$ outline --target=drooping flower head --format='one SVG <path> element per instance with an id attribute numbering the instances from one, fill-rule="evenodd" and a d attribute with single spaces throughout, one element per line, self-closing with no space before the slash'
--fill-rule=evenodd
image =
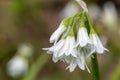
<path id="1" fill-rule="evenodd" d="M 64 19 L 60 24 L 60 25 L 56 31 L 54 32 L 53 33 L 50 38 L 50 43 L 54 43 L 54 45 L 48 48 L 44 48 L 42 49 L 48 51 L 46 52 L 53 55 L 52 59 L 54 63 L 55 62 L 62 61 L 68 64 L 67 70 L 68 68 L 70 72 L 74 71 L 77 66 L 82 70 L 88 69 L 87 70 L 90 74 L 90 71 L 86 63 L 86 58 L 88 58 L 93 55 L 92 54 L 96 52 L 101 53 L 102 53 L 108 49 L 104 48 L 99 38 L 96 33 L 94 35 L 93 32 L 92 27 L 88 18 L 87 9 L 85 3 L 81 2 L 79 2 L 80 6 L 82 7 L 84 11 L 76 14 L 74 16 Z M 78 0 L 76 1 L 80 1 L 82 0 Z"/>

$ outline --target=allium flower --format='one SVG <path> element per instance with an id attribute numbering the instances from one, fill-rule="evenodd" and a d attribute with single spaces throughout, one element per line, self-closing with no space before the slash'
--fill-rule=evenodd
<path id="1" fill-rule="evenodd" d="M 103 46 L 100 40 L 97 35 L 98 34 L 94 34 L 93 35 L 94 31 L 92 28 L 89 35 L 85 24 L 84 16 L 85 17 L 86 17 L 85 12 L 82 13 L 78 15 L 77 13 L 75 16 L 68 18 L 67 18 L 65 22 L 63 20 L 59 27 L 52 35 L 50 38 L 50 42 L 53 43 L 54 41 L 54 45 L 52 47 L 48 48 L 44 48 L 42 49 L 48 51 L 46 52 L 53 55 L 52 59 L 54 63 L 55 62 L 62 61 L 68 64 L 69 64 L 67 68 L 70 72 L 74 71 L 74 70 L 77 66 L 81 69 L 83 70 L 87 69 L 87 70 L 90 74 L 90 71 L 86 63 L 85 59 L 91 56 L 94 52 L 103 53 L 105 49 L 107 52 L 107 49 L 103 47 Z M 77 36 L 75 36 L 76 34 L 75 30 L 78 31 L 77 34 Z M 77 25 L 79 25 L 79 21 L 80 21 L 80 26 Z M 79 18 L 80 20 L 78 20 Z"/>
<path id="2" fill-rule="evenodd" d="M 58 59 L 59 52 L 60 52 L 62 47 L 63 47 L 65 43 L 65 39 L 61 39 L 61 40 L 56 43 L 56 44 L 49 48 L 43 48 L 43 50 L 47 50 L 47 53 L 52 54 L 53 54 L 53 61 L 56 62 L 60 59 Z"/>
<path id="3" fill-rule="evenodd" d="M 90 41 L 87 30 L 85 27 L 80 27 L 78 31 L 77 40 L 77 45 L 80 45 L 82 47 L 86 46 L 88 42 L 89 44 L 90 42 Z"/>
<path id="4" fill-rule="evenodd" d="M 58 56 L 66 55 L 67 56 L 72 55 L 70 56 L 77 57 L 77 52 L 75 48 L 74 49 L 75 42 L 75 38 L 72 36 L 67 36 L 64 46 L 62 47 L 60 52 Z"/>
<path id="5" fill-rule="evenodd" d="M 86 46 L 82 47 L 78 46 L 79 49 L 77 50 L 80 51 L 84 52 L 84 56 L 89 57 L 95 52 L 96 48 L 93 44 L 87 44 Z"/>
<path id="6" fill-rule="evenodd" d="M 54 43 L 55 42 L 56 43 L 60 37 L 66 29 L 66 25 L 65 27 L 63 20 L 60 24 L 60 25 L 56 31 L 51 35 L 50 39 L 50 43 Z"/>
<path id="7" fill-rule="evenodd" d="M 83 70 L 87 69 L 87 70 L 90 74 L 90 71 L 87 65 L 85 60 L 85 56 L 83 51 L 81 51 L 81 53 L 79 55 L 77 60 L 79 61 L 77 61 L 78 63 L 79 68 Z M 80 61 L 81 59 L 81 63 Z"/>
<path id="8" fill-rule="evenodd" d="M 43 48 L 43 50 L 47 50 L 47 52 L 51 54 L 52 52 L 53 56 L 53 61 L 56 62 L 56 59 L 54 58 L 59 58 L 63 56 L 69 56 L 70 55 L 74 57 L 77 57 L 77 51 L 74 47 L 75 43 L 75 40 L 73 36 L 67 36 L 67 38 L 66 39 L 62 39 L 56 43 L 56 44 L 49 48 Z"/>
<path id="9" fill-rule="evenodd" d="M 97 35 L 98 34 L 92 33 L 94 34 L 90 34 L 90 39 L 92 43 L 93 43 L 96 48 L 96 52 L 101 54 L 105 51 L 108 51 L 108 49 L 104 48 L 101 41 Z"/>
<path id="10" fill-rule="evenodd" d="M 69 69 L 70 72 L 73 72 L 76 67 L 78 66 L 80 69 L 85 70 L 85 67 L 87 69 L 90 74 L 90 71 L 88 67 L 87 66 L 86 61 L 85 63 L 85 59 L 84 56 L 85 58 L 84 53 L 81 54 L 80 55 L 79 53 L 77 58 L 72 58 L 69 65 L 66 69 Z"/>

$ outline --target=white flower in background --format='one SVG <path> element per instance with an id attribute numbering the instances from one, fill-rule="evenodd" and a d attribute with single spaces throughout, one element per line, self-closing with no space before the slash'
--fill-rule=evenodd
<path id="1" fill-rule="evenodd" d="M 100 8 L 97 4 L 90 4 L 88 8 L 89 8 L 89 13 L 87 14 L 89 14 L 92 21 L 96 21 L 96 20 L 100 19 L 102 12 Z"/>
<path id="2" fill-rule="evenodd" d="M 88 43 L 91 43 L 88 35 L 87 29 L 84 27 L 80 27 L 78 31 L 77 38 L 77 45 L 80 45 L 82 47 L 86 46 Z"/>
<path id="3" fill-rule="evenodd" d="M 32 55 L 33 51 L 33 49 L 31 45 L 27 43 L 22 43 L 24 44 L 20 44 L 20 46 L 18 48 L 18 53 L 24 56 L 29 57 Z"/>
<path id="4" fill-rule="evenodd" d="M 24 59 L 19 56 L 15 56 L 14 58 L 9 61 L 7 65 L 8 73 L 10 75 L 15 78 L 18 77 L 22 76 L 22 75 L 26 74 L 26 73 L 28 70 L 28 62 Z"/>
<path id="5" fill-rule="evenodd" d="M 50 38 L 50 43 L 56 43 L 62 34 L 63 34 L 67 27 L 65 26 L 63 21 L 65 20 L 63 20 L 60 24 L 60 25 L 55 32 L 54 31 Z"/>
<path id="6" fill-rule="evenodd" d="M 7 67 L 8 73 L 11 77 L 15 78 L 20 77 L 26 74 L 28 70 L 29 66 L 29 59 L 31 56 L 33 52 L 33 49 L 31 45 L 27 43 L 22 43 L 22 45 L 21 43 L 19 47 L 18 45 L 18 52 L 17 50 L 16 56 L 15 56 L 7 63 Z"/>
<path id="7" fill-rule="evenodd" d="M 109 30 L 113 30 L 112 31 L 116 29 L 116 25 L 118 20 L 117 21 L 118 18 L 117 11 L 114 3 L 109 1 L 105 3 L 104 6 L 104 10 L 102 15 L 102 19 L 103 23 L 104 23 L 111 29 Z"/>
<path id="8" fill-rule="evenodd" d="M 82 0 L 76 0 L 81 7 L 82 7 L 83 11 L 88 13 L 88 9 L 86 3 Z"/>
<path id="9" fill-rule="evenodd" d="M 105 51 L 108 51 L 108 49 L 104 48 L 101 41 L 98 36 L 97 34 L 93 33 L 94 34 L 90 34 L 90 39 L 92 43 L 93 43 L 96 48 L 96 52 L 101 54 Z"/>
<path id="10" fill-rule="evenodd" d="M 64 8 L 60 13 L 60 19 L 67 18 L 65 17 L 70 17 L 74 15 L 78 12 L 79 12 L 79 7 L 75 4 L 71 2 L 68 2 Z"/>

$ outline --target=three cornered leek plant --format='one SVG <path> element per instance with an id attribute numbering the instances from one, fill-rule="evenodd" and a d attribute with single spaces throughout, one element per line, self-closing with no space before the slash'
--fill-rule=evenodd
<path id="1" fill-rule="evenodd" d="M 85 2 L 81 0 L 76 0 L 77 3 L 81 6 L 82 10 L 82 11 L 70 17 L 63 19 L 58 28 L 53 33 L 50 37 L 50 43 L 54 43 L 52 44 L 54 45 L 48 48 L 43 48 L 43 50 L 46 50 L 48 54 L 52 54 L 53 55 L 52 59 L 55 63 L 59 61 L 62 61 L 68 64 L 67 68 L 65 69 L 69 69 L 70 72 L 73 72 L 77 66 L 82 70 L 86 70 L 90 73 L 92 73 L 92 78 L 94 80 L 100 80 L 98 68 L 97 59 L 96 54 L 102 54 L 106 51 L 108 51 L 108 49 L 104 48 L 100 39 L 99 38 L 99 37 L 95 31 L 89 19 L 88 12 L 88 10 Z M 91 58 L 92 64 L 92 72 L 90 70 L 87 65 L 86 60 L 86 58 Z"/>

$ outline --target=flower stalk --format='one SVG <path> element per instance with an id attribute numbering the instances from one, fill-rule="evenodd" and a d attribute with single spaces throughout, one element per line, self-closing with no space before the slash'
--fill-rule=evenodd
<path id="1" fill-rule="evenodd" d="M 92 68 L 92 73 L 91 71 L 92 76 L 92 80 L 100 80 L 99 70 L 98 65 L 97 57 L 95 53 L 94 53 L 92 58 L 91 56 Z"/>

